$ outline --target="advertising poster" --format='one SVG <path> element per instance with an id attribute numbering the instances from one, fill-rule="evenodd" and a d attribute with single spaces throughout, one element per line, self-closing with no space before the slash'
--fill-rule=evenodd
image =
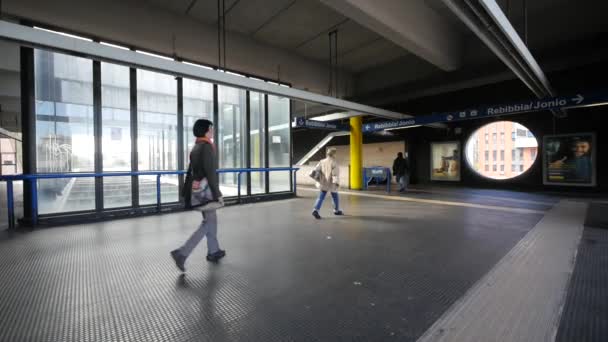
<path id="1" fill-rule="evenodd" d="M 596 150 L 595 135 L 592 133 L 576 133 L 578 134 L 556 135 L 544 136 L 543 159 L 543 177 L 544 184 L 549 185 L 588 186 L 596 186 L 596 180 L 595 160 Z"/>
<path id="2" fill-rule="evenodd" d="M 460 181 L 460 142 L 442 142 L 440 143 L 431 143 L 431 180 L 446 181 Z"/>

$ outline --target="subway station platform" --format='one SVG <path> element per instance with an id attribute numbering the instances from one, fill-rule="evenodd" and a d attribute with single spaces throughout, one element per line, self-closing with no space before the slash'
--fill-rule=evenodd
<path id="1" fill-rule="evenodd" d="M 37 230 L 25 233 L 3 233 L 0 242 L 0 341 L 431 341 L 600 341 L 606 328 L 606 311 L 597 311 L 598 307 L 581 307 L 606 300 L 606 287 L 597 289 L 590 300 L 584 301 L 589 286 L 598 286 L 605 278 L 591 277 L 594 267 L 605 267 L 606 233 L 583 230 L 588 201 L 502 191 L 433 188 L 415 189 L 409 194 L 388 196 L 380 192 L 343 193 L 341 198 L 346 217 L 331 216 L 331 201 L 326 202 L 319 221 L 309 214 L 316 194 L 313 189 L 300 189 L 296 199 L 223 208 L 219 214 L 219 238 L 228 255 L 216 265 L 205 261 L 206 246 L 204 240 L 187 262 L 187 273 L 179 273 L 168 253 L 181 244 L 200 222 L 200 213 L 186 212 Z M 585 249 L 584 260 L 597 260 L 591 265 L 581 261 L 581 268 L 573 262 L 578 248 Z M 594 327 L 587 329 L 580 313 L 586 310 L 595 321 Z M 574 271 L 577 284 L 569 284 Z"/>

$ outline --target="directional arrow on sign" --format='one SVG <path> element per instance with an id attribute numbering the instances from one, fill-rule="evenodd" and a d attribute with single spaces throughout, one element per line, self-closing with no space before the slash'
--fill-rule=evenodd
<path id="1" fill-rule="evenodd" d="M 578 95 L 574 98 L 572 98 L 572 101 L 576 102 L 577 105 L 581 103 L 584 99 L 584 97 L 580 94 L 576 94 Z"/>

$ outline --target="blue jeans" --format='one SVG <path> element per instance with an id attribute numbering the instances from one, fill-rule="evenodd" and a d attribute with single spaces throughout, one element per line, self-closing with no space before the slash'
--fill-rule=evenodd
<path id="1" fill-rule="evenodd" d="M 319 211 L 325 199 L 327 192 L 328 191 L 321 191 L 317 200 L 314 207 L 314 210 Z M 339 210 L 339 200 L 338 193 L 336 192 L 331 192 L 331 194 L 334 206 L 334 210 L 337 211 Z"/>

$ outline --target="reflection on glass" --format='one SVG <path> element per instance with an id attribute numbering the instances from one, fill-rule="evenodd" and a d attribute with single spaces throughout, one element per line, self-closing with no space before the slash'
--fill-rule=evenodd
<path id="1" fill-rule="evenodd" d="M 213 121 L 213 84 L 189 79 L 183 79 L 183 100 L 184 126 L 183 138 L 184 136 L 184 163 L 187 168 L 189 161 L 189 154 L 194 145 L 195 139 L 192 129 L 196 120 L 201 119 L 207 119 Z"/>
<path id="2" fill-rule="evenodd" d="M 36 141 L 37 157 L 37 173 L 47 173 L 94 172 L 93 86 L 92 81 L 92 60 L 41 50 L 35 50 Z M 41 180 L 38 184 L 39 188 L 39 210 L 41 214 L 90 209 L 94 209 L 95 195 L 94 188 L 90 187 L 91 179 L 75 178 L 73 179 L 57 179 Z"/>
<path id="3" fill-rule="evenodd" d="M 500 121 L 485 125 L 472 134 L 467 143 L 466 148 L 466 158 L 470 167 L 478 173 L 483 176 L 495 179 L 507 179 L 515 177 L 529 169 L 533 164 L 536 158 L 538 146 L 537 140 L 527 128 L 517 123 L 509 121 Z M 500 133 L 502 139 L 503 134 L 508 134 L 512 132 L 512 139 L 506 139 L 503 146 L 500 147 L 500 160 L 511 167 L 502 165 L 498 168 L 495 164 L 491 168 L 480 164 L 481 152 L 488 149 L 492 150 L 493 161 L 497 161 L 497 153 L 496 146 L 488 144 L 482 137 L 487 136 L 490 131 Z"/>
<path id="4" fill-rule="evenodd" d="M 95 184 L 93 178 L 67 178 L 65 179 L 40 179 L 38 182 L 38 210 L 39 214 L 47 214 L 74 211 L 91 210 L 95 209 Z"/>
<path id="5" fill-rule="evenodd" d="M 265 98 L 263 94 L 254 92 L 250 92 L 250 159 L 252 168 L 263 168 L 265 165 L 264 131 L 265 127 L 264 123 L 265 115 Z M 265 193 L 265 173 L 259 172 L 253 172 L 251 175 L 251 194 Z"/>
<path id="6" fill-rule="evenodd" d="M 131 171 L 130 104 L 130 91 L 129 68 L 109 63 L 101 63 L 102 109 L 102 144 L 103 172 Z M 131 206 L 132 202 L 131 183 L 131 177 L 105 177 L 103 180 L 104 208 L 111 208 Z"/>
<path id="7" fill-rule="evenodd" d="M 291 167 L 290 156 L 290 100 L 286 98 L 270 95 L 268 97 L 268 118 L 269 122 L 268 126 L 269 156 L 269 167 Z M 290 172 L 286 171 L 282 172 L 270 172 L 270 192 L 290 191 Z"/>
<path id="8" fill-rule="evenodd" d="M 138 171 L 165 170 L 177 170 L 177 84 L 174 76 L 143 70 L 137 70 L 137 76 L 138 144 Z M 139 201 L 141 205 L 156 204 L 156 176 L 139 176 Z M 161 196 L 164 202 L 175 202 L 179 201 L 177 182 L 172 182 L 164 176 L 161 180 Z"/>
<path id="9" fill-rule="evenodd" d="M 222 86 L 218 86 L 219 117 L 219 121 L 216 125 L 218 139 L 217 143 L 219 162 L 219 168 L 226 169 L 241 168 L 245 166 L 244 137 L 246 133 L 245 111 L 246 109 L 246 94 L 245 90 Z M 224 196 L 236 196 L 238 192 L 237 183 L 238 173 L 220 174 L 220 184 L 221 190 Z M 246 182 L 244 174 L 241 179 L 241 193 L 246 194 Z"/>

